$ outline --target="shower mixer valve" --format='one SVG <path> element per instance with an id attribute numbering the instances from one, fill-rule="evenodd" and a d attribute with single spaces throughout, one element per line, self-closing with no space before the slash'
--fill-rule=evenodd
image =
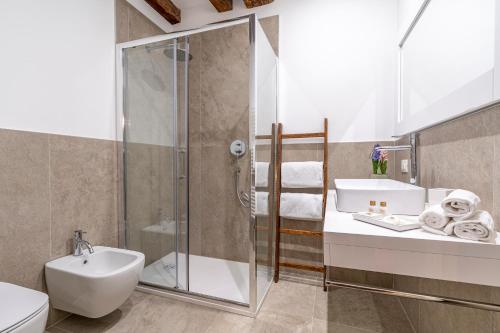
<path id="1" fill-rule="evenodd" d="M 246 151 L 246 144 L 241 140 L 236 140 L 232 142 L 230 146 L 230 150 L 231 154 L 239 158 L 245 155 Z"/>
<path id="2" fill-rule="evenodd" d="M 240 190 L 240 177 L 241 169 L 238 163 L 240 158 L 245 155 L 246 151 L 246 144 L 241 140 L 236 140 L 231 143 L 230 147 L 230 151 L 232 155 L 236 157 L 235 180 L 235 190 L 239 201 L 242 206 L 248 208 L 250 207 L 250 196 L 245 192 Z"/>

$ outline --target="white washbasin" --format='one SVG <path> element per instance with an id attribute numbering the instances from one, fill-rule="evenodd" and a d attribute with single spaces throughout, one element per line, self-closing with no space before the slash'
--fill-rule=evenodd
<path id="1" fill-rule="evenodd" d="M 91 318 L 97 318 L 108 314 L 124 303 L 134 290 L 144 267 L 144 254 L 135 251 L 99 246 L 95 246 L 93 254 L 89 254 L 86 250 L 82 256 L 69 255 L 49 262 L 45 264 L 45 273 L 49 296 L 53 307 L 59 309 Z"/>
<path id="2" fill-rule="evenodd" d="M 382 201 L 386 201 L 388 209 L 391 214 L 412 215 L 418 215 L 424 210 L 425 202 L 425 189 L 420 187 L 390 179 L 335 179 L 335 183 L 337 191 L 336 200 L 337 210 L 344 212 L 358 212 L 367 211 L 370 201 L 374 200 L 378 203 Z"/>

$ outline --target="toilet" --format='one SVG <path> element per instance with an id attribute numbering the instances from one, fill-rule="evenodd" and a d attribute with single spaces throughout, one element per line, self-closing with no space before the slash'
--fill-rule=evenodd
<path id="1" fill-rule="evenodd" d="M 44 293 L 19 286 L 13 284 L 0 282 L 0 333 L 44 333 L 49 309 L 48 296 Z"/>

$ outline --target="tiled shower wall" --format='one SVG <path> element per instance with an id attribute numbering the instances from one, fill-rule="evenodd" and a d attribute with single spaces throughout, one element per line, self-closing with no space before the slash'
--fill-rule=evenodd
<path id="1" fill-rule="evenodd" d="M 249 136 L 249 36 L 248 23 L 205 32 L 190 36 L 190 52 L 193 57 L 189 65 L 189 103 L 190 193 L 190 250 L 191 254 L 245 262 L 249 260 L 249 245 L 248 210 L 240 205 L 235 192 L 235 175 L 236 161 L 229 151 L 229 146 L 233 140 L 240 139 L 246 142 Z M 271 17 L 260 20 L 274 48 L 278 49 L 278 17 Z M 241 168 L 241 190 L 249 188 L 249 153 L 238 161 Z"/>

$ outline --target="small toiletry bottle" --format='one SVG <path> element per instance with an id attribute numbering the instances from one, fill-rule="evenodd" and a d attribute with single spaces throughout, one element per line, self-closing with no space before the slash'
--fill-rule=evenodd
<path id="1" fill-rule="evenodd" d="M 376 201 L 372 200 L 369 202 L 368 213 L 376 213 Z"/>
<path id="2" fill-rule="evenodd" d="M 389 214 L 387 207 L 387 203 L 385 201 L 381 201 L 380 204 L 379 209 L 379 213 L 383 215 L 384 216 L 390 215 Z"/>

